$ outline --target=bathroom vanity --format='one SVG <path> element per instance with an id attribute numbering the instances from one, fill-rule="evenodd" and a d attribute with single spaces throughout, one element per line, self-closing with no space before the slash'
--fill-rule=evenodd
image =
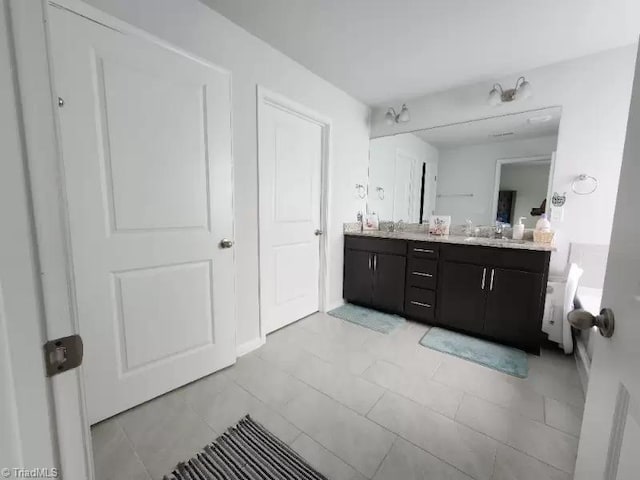
<path id="1" fill-rule="evenodd" d="M 344 299 L 349 302 L 404 316 L 408 318 L 489 339 L 520 348 L 531 353 L 539 354 L 542 335 L 541 329 L 550 256 L 553 247 L 526 241 L 496 240 L 487 238 L 435 237 L 422 233 L 376 232 L 345 232 L 344 255 Z"/>
<path id="2" fill-rule="evenodd" d="M 366 213 L 381 230 L 362 232 L 359 224 L 345 224 L 344 297 L 347 301 L 521 348 L 538 354 L 542 336 L 542 322 L 550 257 L 553 246 L 533 242 L 533 229 L 552 202 L 551 183 L 561 110 L 558 106 L 534 111 L 526 111 L 371 139 L 367 187 L 356 185 L 358 196 L 366 201 Z M 450 236 L 429 236 L 428 223 L 437 224 L 437 217 L 445 217 Z M 511 239 L 515 223 L 521 223 L 523 239 Z"/>

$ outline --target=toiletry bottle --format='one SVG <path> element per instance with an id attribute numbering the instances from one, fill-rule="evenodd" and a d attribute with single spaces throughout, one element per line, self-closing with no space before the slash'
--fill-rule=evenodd
<path id="1" fill-rule="evenodd" d="M 526 219 L 526 217 L 520 217 L 518 222 L 517 224 L 513 226 L 513 233 L 512 238 L 515 240 L 522 240 L 524 235 L 524 229 L 525 227 L 522 221 Z"/>
<path id="2" fill-rule="evenodd" d="M 540 219 L 537 221 L 536 226 L 536 230 L 544 232 L 550 232 L 551 230 L 551 225 L 548 219 L 546 214 L 542 214 Z"/>

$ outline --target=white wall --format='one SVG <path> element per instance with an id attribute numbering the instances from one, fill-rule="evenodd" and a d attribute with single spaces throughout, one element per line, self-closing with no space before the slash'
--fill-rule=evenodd
<path id="1" fill-rule="evenodd" d="M 429 215 L 431 208 L 435 203 L 436 187 L 434 179 L 438 169 L 438 150 L 417 136 L 409 133 L 381 138 L 372 140 L 370 146 L 369 186 L 368 209 L 378 214 L 380 220 L 400 220 L 393 217 L 393 201 L 396 155 L 399 150 L 427 164 L 427 176 L 424 209 L 426 219 Z M 419 204 L 420 192 L 419 188 L 422 169 L 421 163 L 417 173 L 419 180 L 415 183 L 418 187 L 417 200 Z M 384 199 L 380 199 L 376 189 L 379 185 L 385 189 Z M 417 219 L 402 219 L 406 222 L 410 221 L 415 222 L 419 221 L 419 206 Z"/>
<path id="2" fill-rule="evenodd" d="M 496 164 L 498 159 L 525 157 L 550 154 L 555 150 L 557 143 L 557 136 L 547 136 L 537 138 L 449 148 L 440 150 L 437 189 L 438 195 L 445 195 L 436 199 L 436 213 L 442 215 L 452 215 L 452 224 L 463 224 L 468 218 L 476 225 L 491 225 L 495 223 L 495 214 L 493 210 Z M 447 197 L 452 194 L 473 194 L 473 197 Z"/>
<path id="3" fill-rule="evenodd" d="M 536 223 L 540 218 L 540 216 L 531 216 L 531 209 L 539 207 L 547 197 L 550 168 L 549 163 L 544 164 L 518 163 L 513 164 L 506 164 L 502 166 L 500 180 L 500 190 L 511 190 L 516 191 L 515 205 L 512 223 L 516 224 L 521 216 L 526 218 L 522 221 L 526 228 L 535 228 Z"/>
<path id="4" fill-rule="evenodd" d="M 231 71 L 233 94 L 233 140 L 235 187 L 235 255 L 237 268 L 238 318 L 237 343 L 241 345 L 255 340 L 259 333 L 258 262 L 256 88 L 258 84 L 298 102 L 332 120 L 329 208 L 327 232 L 329 245 L 328 291 L 329 305 L 340 303 L 342 298 L 343 248 L 342 222 L 355 220 L 357 212 L 364 209 L 364 202 L 356 196 L 354 185 L 367 183 L 369 137 L 368 108 L 196 0 L 87 0 L 90 4 L 133 25 L 141 28 L 179 47 L 204 58 Z"/>
<path id="5" fill-rule="evenodd" d="M 565 267 L 569 242 L 604 244 L 609 242 L 623 150 L 637 46 L 632 45 L 593 55 L 494 79 L 511 86 L 519 75 L 526 75 L 534 90 L 534 96 L 526 101 L 495 107 L 487 106 L 486 98 L 493 82 L 480 83 L 414 99 L 404 99 L 410 108 L 412 120 L 408 124 L 388 126 L 384 121 L 384 107 L 374 110 L 372 116 L 372 136 L 376 137 L 406 131 L 549 106 L 562 106 L 562 111 L 555 171 L 553 177 L 553 189 L 559 193 L 568 192 L 564 221 L 556 223 L 558 252 L 552 256 L 552 269 L 557 271 Z M 571 193 L 570 186 L 573 179 L 582 172 L 597 177 L 600 185 L 597 192 L 588 196 L 577 196 Z M 598 228 L 593 227 L 593 219 L 597 219 Z"/>

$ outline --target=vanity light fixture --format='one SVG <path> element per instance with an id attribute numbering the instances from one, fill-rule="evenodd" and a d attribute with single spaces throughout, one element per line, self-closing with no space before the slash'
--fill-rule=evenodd
<path id="1" fill-rule="evenodd" d="M 408 108 L 406 104 L 403 104 L 399 113 L 397 113 L 393 107 L 389 107 L 389 108 L 385 115 L 385 120 L 388 125 L 392 125 L 395 123 L 406 123 L 410 121 L 410 116 Z"/>
<path id="2" fill-rule="evenodd" d="M 489 93 L 488 102 L 491 106 L 496 106 L 502 103 L 510 102 L 516 100 L 522 100 L 531 97 L 532 93 L 532 88 L 530 83 L 526 80 L 524 76 L 518 78 L 513 89 L 504 90 L 501 84 L 497 83 L 493 85 L 492 89 Z"/>

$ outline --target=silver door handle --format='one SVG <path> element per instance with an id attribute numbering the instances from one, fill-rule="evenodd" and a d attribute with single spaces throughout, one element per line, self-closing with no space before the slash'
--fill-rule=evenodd
<path id="1" fill-rule="evenodd" d="M 434 276 L 432 274 L 420 272 L 415 271 L 411 274 L 418 276 L 428 277 L 430 278 Z"/>
<path id="2" fill-rule="evenodd" d="M 219 243 L 220 248 L 226 249 L 231 248 L 234 244 L 235 243 L 231 240 L 224 238 Z"/>
<path id="3" fill-rule="evenodd" d="M 369 256 L 368 263 L 368 267 L 371 271 L 372 267 L 372 259 L 373 255 L 371 254 Z"/>
<path id="4" fill-rule="evenodd" d="M 494 277 L 495 271 L 493 268 L 491 272 L 490 285 L 489 290 L 491 291 L 493 290 L 494 282 Z"/>
<path id="5" fill-rule="evenodd" d="M 613 335 L 615 324 L 615 318 L 612 310 L 608 308 L 605 308 L 600 311 L 600 315 L 596 316 L 592 315 L 590 312 L 580 309 L 571 311 L 567 317 L 570 324 L 579 329 L 586 330 L 596 326 L 602 336 L 609 338 Z"/>
<path id="6" fill-rule="evenodd" d="M 414 305 L 422 307 L 431 308 L 432 306 L 431 304 L 423 303 L 415 301 L 411 301 L 410 303 Z"/>
<path id="7" fill-rule="evenodd" d="M 373 261 L 373 270 L 376 271 L 377 267 L 377 254 L 374 254 Z"/>
<path id="8" fill-rule="evenodd" d="M 434 250 L 429 249 L 415 248 L 414 247 L 414 252 L 429 253 L 434 253 Z"/>
<path id="9" fill-rule="evenodd" d="M 481 285 L 481 289 L 484 290 L 485 286 L 486 274 L 486 266 L 483 270 L 483 273 Z"/>
<path id="10" fill-rule="evenodd" d="M 314 235 L 317 236 L 319 236 L 323 234 L 323 231 L 319 229 L 317 229 L 314 231 Z"/>

